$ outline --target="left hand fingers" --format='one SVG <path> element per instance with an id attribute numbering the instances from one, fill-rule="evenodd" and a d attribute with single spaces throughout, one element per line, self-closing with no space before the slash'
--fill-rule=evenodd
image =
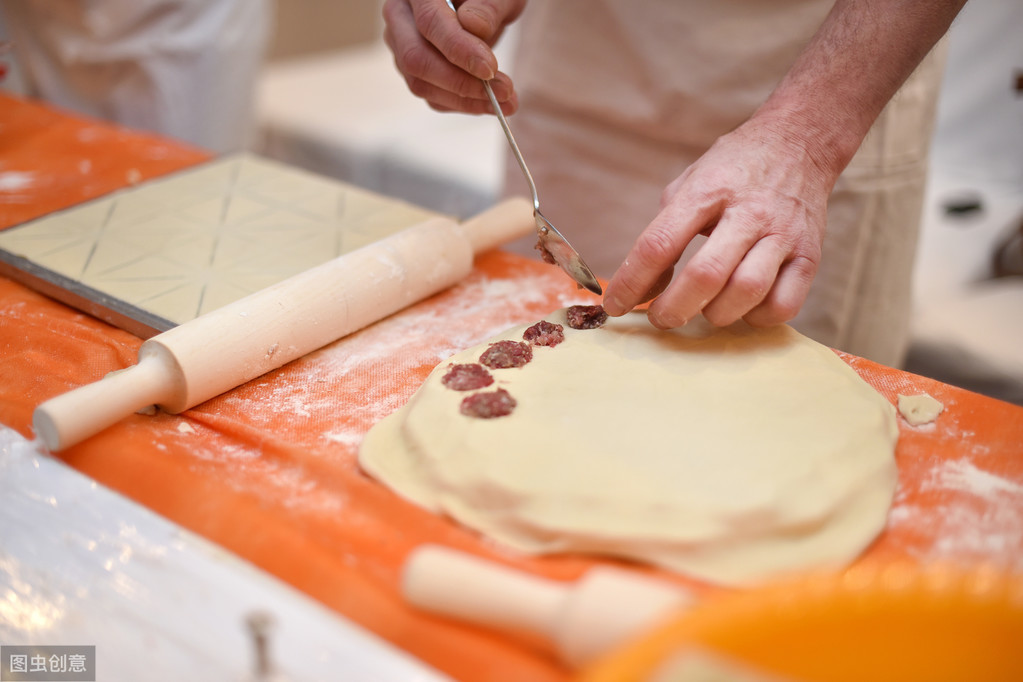
<path id="1" fill-rule="evenodd" d="M 609 283 L 604 296 L 604 309 L 612 316 L 622 315 L 663 290 L 674 267 L 693 238 L 704 229 L 720 209 L 714 202 L 702 204 L 695 200 L 687 205 L 694 207 L 689 211 L 681 212 L 672 205 L 666 206 L 649 226 L 640 234 L 624 262 L 615 273 Z"/>
<path id="2" fill-rule="evenodd" d="M 725 213 L 708 239 L 683 267 L 673 282 L 650 306 L 648 316 L 653 325 L 663 329 L 681 326 L 713 303 L 717 309 L 717 318 L 730 323 L 752 308 L 760 300 L 750 302 L 751 288 L 759 289 L 768 277 L 772 283 L 778 266 L 770 273 L 770 262 L 760 263 L 761 258 L 750 258 L 748 262 L 744 261 L 758 242 L 760 234 L 756 225 Z M 756 253 L 769 253 L 769 249 L 758 249 Z M 764 287 L 759 298 L 767 294 L 768 287 Z M 708 317 L 711 322 L 717 324 L 715 320 Z M 742 277 L 735 276 L 738 271 Z"/>
<path id="3" fill-rule="evenodd" d="M 720 291 L 699 311 L 708 321 L 717 326 L 726 326 L 740 319 L 761 303 L 766 298 L 773 287 L 786 254 L 778 245 L 767 238 L 754 244 L 737 265 Z"/>
<path id="4" fill-rule="evenodd" d="M 795 317 L 807 295 L 819 263 L 819 245 L 815 240 L 800 239 L 798 235 L 770 229 L 769 225 L 761 225 L 750 216 L 742 219 L 726 214 L 707 241 L 679 273 L 674 282 L 651 304 L 648 314 L 653 325 L 662 328 L 678 327 L 699 313 L 714 325 L 725 326 L 742 318 L 753 326 L 766 326 L 786 322 Z"/>
<path id="5" fill-rule="evenodd" d="M 742 318 L 753 327 L 765 327 L 789 321 L 795 317 L 806 299 L 818 267 L 817 262 L 804 256 L 798 256 L 783 263 L 774 284 L 766 297 Z"/>

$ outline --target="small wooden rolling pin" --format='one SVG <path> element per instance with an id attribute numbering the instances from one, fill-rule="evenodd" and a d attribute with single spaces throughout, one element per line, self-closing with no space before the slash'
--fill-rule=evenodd
<path id="1" fill-rule="evenodd" d="M 460 225 L 446 218 L 435 218 L 337 258 L 151 338 L 141 346 L 137 365 L 44 402 L 33 413 L 34 432 L 51 452 L 65 449 L 95 434 L 136 411 L 154 404 L 167 412 L 177 414 L 458 283 L 471 271 L 474 255 L 535 231 L 530 201 L 518 198 L 508 200 Z"/>
<path id="2" fill-rule="evenodd" d="M 514 633 L 521 632 L 539 635 L 550 643 L 564 662 L 573 667 L 586 665 L 694 603 L 691 595 L 680 586 L 613 566 L 596 566 L 572 584 L 541 578 L 439 545 L 423 545 L 415 550 L 406 561 L 402 577 L 402 594 L 411 604 L 426 611 Z"/>

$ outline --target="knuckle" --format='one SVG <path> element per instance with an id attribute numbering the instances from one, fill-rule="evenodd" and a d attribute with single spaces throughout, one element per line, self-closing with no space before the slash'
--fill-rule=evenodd
<path id="1" fill-rule="evenodd" d="M 429 39 L 429 38 L 437 33 L 442 27 L 442 16 L 440 10 L 442 6 L 445 12 L 449 11 L 446 6 L 429 4 L 421 6 L 414 12 L 415 24 L 418 31 Z"/>
<path id="2" fill-rule="evenodd" d="M 758 303 L 765 298 L 770 289 L 769 275 L 761 273 L 747 273 L 735 272 L 730 281 L 729 286 L 734 289 L 737 297 L 752 304 Z"/>
<path id="3" fill-rule="evenodd" d="M 487 42 L 491 42 L 500 30 L 500 22 L 497 9 L 491 2 L 480 2 L 469 5 L 464 5 L 459 13 L 459 19 L 461 23 L 468 31 Z"/>
<path id="4" fill-rule="evenodd" d="M 819 259 L 803 256 L 797 256 L 789 263 L 787 268 L 791 275 L 796 278 L 808 289 L 818 270 Z"/>
<path id="5" fill-rule="evenodd" d="M 667 289 L 671 282 L 674 274 L 673 268 L 668 268 L 658 278 L 643 294 L 641 298 L 641 302 L 649 301 L 657 297 Z"/>
<path id="6" fill-rule="evenodd" d="M 773 225 L 776 215 L 775 209 L 760 198 L 746 202 L 743 206 L 744 220 L 741 221 L 744 228 L 753 231 L 757 231 L 772 232 L 771 226 Z"/>
<path id="7" fill-rule="evenodd" d="M 747 207 L 741 211 L 737 211 L 729 226 L 737 235 L 742 242 L 750 246 L 763 239 L 769 239 L 776 242 L 779 238 L 778 231 L 775 227 L 776 220 L 772 213 L 757 207 Z"/>
<path id="8" fill-rule="evenodd" d="M 660 209 L 664 209 L 672 204 L 683 180 L 683 176 L 680 176 L 667 185 L 662 191 L 659 198 L 659 203 Z"/>
<path id="9" fill-rule="evenodd" d="M 381 14 L 386 24 L 390 25 L 393 24 L 399 20 L 401 5 L 402 0 L 386 0 L 383 4 L 381 10 Z"/>
<path id="10" fill-rule="evenodd" d="M 410 92 L 415 96 L 426 99 L 430 96 L 433 90 L 432 86 L 421 79 L 415 78 L 410 78 L 407 82 Z"/>
<path id="11" fill-rule="evenodd" d="M 693 260 L 689 265 L 689 277 L 693 285 L 701 289 L 719 289 L 728 278 L 730 274 L 728 265 L 717 257 L 712 255 Z"/>
<path id="12" fill-rule="evenodd" d="M 621 293 L 624 293 L 626 298 L 631 299 L 638 299 L 642 293 L 646 290 L 641 274 L 632 269 L 621 268 L 617 274 L 617 284 L 620 289 Z"/>
<path id="13" fill-rule="evenodd" d="M 650 229 L 642 234 L 636 243 L 635 255 L 642 265 L 657 268 L 660 273 L 667 265 L 675 263 L 681 254 L 677 252 L 677 248 L 671 235 L 664 230 Z"/>
<path id="14" fill-rule="evenodd" d="M 520 15 L 525 6 L 525 0 L 516 0 L 512 2 L 493 0 L 478 0 L 474 2 L 465 4 L 460 8 L 459 17 L 465 27 L 479 37 L 490 42 L 499 35 L 505 23 L 512 21 Z"/>
<path id="15" fill-rule="evenodd" d="M 395 61 L 398 68 L 402 73 L 417 79 L 422 77 L 427 71 L 430 55 L 428 51 L 419 45 L 414 45 L 399 51 L 395 55 Z"/>

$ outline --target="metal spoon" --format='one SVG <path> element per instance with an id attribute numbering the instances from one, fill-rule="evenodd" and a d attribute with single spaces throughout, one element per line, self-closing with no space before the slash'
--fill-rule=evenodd
<path id="1" fill-rule="evenodd" d="M 505 117 L 488 81 L 481 80 L 494 112 L 498 119 L 531 192 L 534 209 L 533 213 L 537 228 L 538 241 L 536 246 L 545 262 L 557 265 L 579 285 L 598 295 L 602 294 L 602 289 L 597 279 L 578 253 L 565 238 L 543 215 L 540 211 L 538 195 L 534 182 Z M 445 0 L 452 10 L 457 11 L 452 0 Z"/>

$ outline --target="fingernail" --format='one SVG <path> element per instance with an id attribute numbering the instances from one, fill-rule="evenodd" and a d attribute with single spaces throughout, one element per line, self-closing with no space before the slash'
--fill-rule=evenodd
<path id="1" fill-rule="evenodd" d="M 660 329 L 665 330 L 681 327 L 688 323 L 688 319 L 682 319 L 677 322 L 673 321 L 666 321 L 660 318 L 656 313 L 648 312 L 648 319 L 652 325 Z"/>
<path id="2" fill-rule="evenodd" d="M 621 300 L 616 297 L 611 297 L 609 298 L 605 296 L 604 305 L 605 312 L 612 316 L 618 316 L 624 313 L 625 307 L 621 301 Z"/>
<path id="3" fill-rule="evenodd" d="M 485 80 L 490 80 L 494 78 L 496 74 L 487 61 L 478 57 L 471 57 L 469 64 L 471 73 L 478 78 Z"/>

